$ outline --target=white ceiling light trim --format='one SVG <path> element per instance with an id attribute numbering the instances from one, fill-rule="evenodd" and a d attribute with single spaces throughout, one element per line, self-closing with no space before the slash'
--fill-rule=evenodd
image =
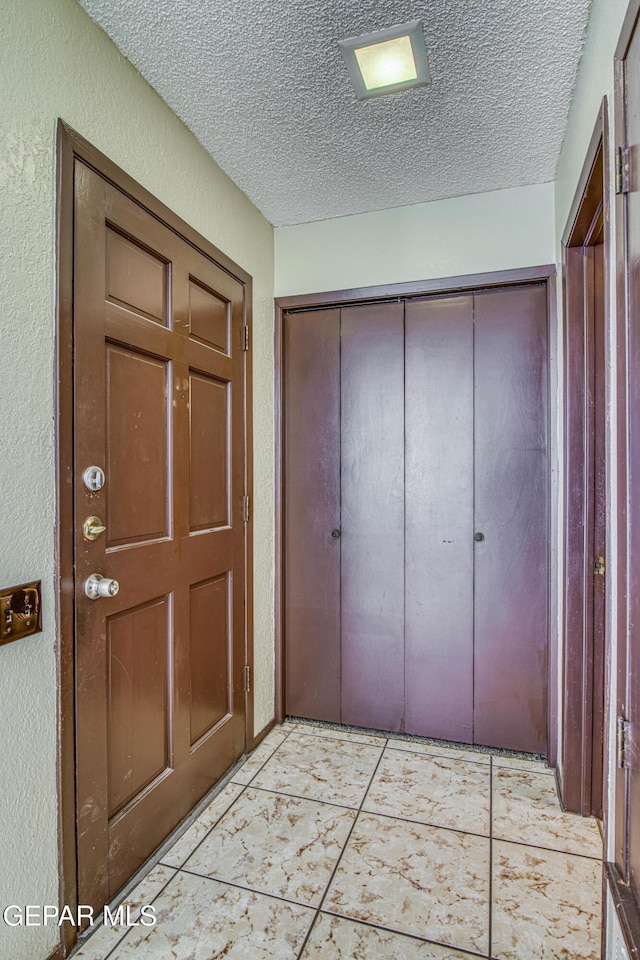
<path id="1" fill-rule="evenodd" d="M 421 21 L 414 21 L 338 42 L 357 96 L 361 100 L 402 90 L 431 84 L 431 77 Z"/>

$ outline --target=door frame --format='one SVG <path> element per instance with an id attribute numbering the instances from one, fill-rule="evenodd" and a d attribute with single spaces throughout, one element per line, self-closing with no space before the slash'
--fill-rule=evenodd
<path id="1" fill-rule="evenodd" d="M 57 638 L 56 647 L 58 706 L 57 736 L 58 748 L 57 780 L 59 803 L 59 904 L 69 906 L 74 914 L 77 906 L 75 702 L 74 527 L 74 385 L 73 378 L 74 284 L 74 160 L 79 159 L 241 283 L 244 288 L 244 322 L 252 333 L 252 277 L 244 270 L 59 118 L 57 127 L 56 226 L 56 316 L 55 369 L 57 374 L 55 396 L 56 452 L 56 485 L 55 572 Z M 253 523 L 251 510 L 245 526 L 245 661 L 253 676 L 254 654 L 253 631 Z M 250 347 L 245 351 L 244 398 L 245 491 L 253 502 L 253 448 L 252 353 Z M 255 746 L 253 683 L 245 696 L 245 751 Z M 66 956 L 76 941 L 76 928 L 66 922 L 61 928 L 60 956 Z"/>
<path id="2" fill-rule="evenodd" d="M 631 316 L 628 293 L 630 281 L 628 242 L 628 203 L 625 189 L 616 189 L 613 212 L 615 244 L 615 305 L 614 328 L 616 355 L 611 361 L 616 365 L 617 389 L 612 401 L 615 405 L 617 426 L 616 436 L 617 495 L 616 510 L 617 545 L 614 574 L 618 599 L 614 615 L 617 629 L 616 672 L 611 678 L 611 686 L 615 684 L 610 707 L 617 718 L 628 718 L 630 631 L 630 611 L 632 584 L 629 526 L 634 491 L 630 471 L 630 444 L 633 420 L 629 394 L 632 378 Z M 629 884 L 629 856 L 627 831 L 629 786 L 627 769 L 616 764 L 612 774 L 613 800 L 609 815 L 613 820 L 613 842 L 612 859 L 605 862 L 607 882 L 629 955 L 636 957 L 640 951 L 640 908 Z M 625 61 L 636 30 L 640 29 L 640 0 L 630 0 L 613 58 L 614 76 L 613 124 L 612 145 L 617 149 L 627 147 Z M 636 158 L 632 158 L 631 175 L 637 182 Z"/>
<path id="3" fill-rule="evenodd" d="M 415 297 L 434 296 L 505 286 L 541 282 L 546 284 L 548 309 L 547 346 L 549 359 L 554 356 L 552 331 L 557 315 L 556 264 L 538 266 L 428 280 L 423 280 L 275 298 L 275 488 L 276 492 L 275 511 L 275 701 L 276 723 L 282 722 L 286 716 L 285 703 L 286 691 L 284 601 L 285 580 L 284 531 L 285 470 L 284 463 L 284 321 L 286 312 L 374 303 Z M 553 585 L 549 563 L 548 604 L 548 741 L 549 763 L 555 767 L 557 755 L 558 721 L 557 677 L 558 631 L 553 628 Z M 551 505 L 551 470 L 549 470 L 547 489 L 548 504 Z M 548 510 L 548 536 L 551 544 L 551 510 Z M 549 404 L 548 422 L 549 438 L 551 442 L 551 404 Z M 549 366 L 547 389 L 550 400 L 550 370 Z"/>
<path id="4" fill-rule="evenodd" d="M 564 471 L 563 549 L 564 557 L 563 599 L 562 762 L 557 773 L 563 805 L 567 810 L 584 815 L 594 814 L 604 803 L 604 785 L 593 783 L 594 751 L 594 685 L 601 684 L 606 692 L 605 673 L 610 659 L 610 639 L 608 622 L 601 638 L 595 637 L 591 603 L 594 573 L 589 562 L 590 550 L 585 546 L 594 529 L 598 506 L 591 471 L 593 464 L 593 415 L 589 398 L 592 393 L 591 378 L 599 351 L 605 385 L 601 414 L 606 417 L 609 377 L 607 362 L 607 332 L 610 328 L 611 241 L 608 109 L 606 96 L 600 107 L 562 239 L 563 273 L 563 373 Z M 604 312 L 602 329 L 597 331 L 598 345 L 590 334 L 593 321 L 593 281 L 585 258 L 594 238 L 592 234 L 601 217 L 604 231 Z M 604 779 L 607 707 L 605 703 L 602 720 L 602 755 L 599 765 Z M 606 487 L 609 438 L 605 432 L 604 474 Z M 569 502 L 569 490 L 579 491 L 579 499 Z M 605 512 L 605 556 L 607 541 Z M 605 611 L 608 596 L 605 583 Z"/>

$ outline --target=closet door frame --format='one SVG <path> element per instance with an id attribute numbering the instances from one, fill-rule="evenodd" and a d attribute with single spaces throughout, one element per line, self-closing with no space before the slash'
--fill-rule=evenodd
<path id="1" fill-rule="evenodd" d="M 547 288 L 548 318 L 548 354 L 550 359 L 556 355 L 554 339 L 557 329 L 557 297 L 556 268 L 553 263 L 539 266 L 438 279 L 365 287 L 275 298 L 275 467 L 276 472 L 275 535 L 275 721 L 280 724 L 286 716 L 285 705 L 286 684 L 284 646 L 286 642 L 284 616 L 285 581 L 283 528 L 286 480 L 284 465 L 284 386 L 285 378 L 284 325 L 287 312 L 341 307 L 419 297 L 476 291 L 520 284 L 545 283 Z M 557 694 L 558 680 L 558 631 L 550 628 L 548 666 L 548 738 L 549 764 L 555 768 L 557 753 L 559 707 Z M 549 625 L 557 624 L 556 593 L 555 584 L 550 581 L 548 585 L 549 609 Z M 553 528 L 553 510 L 549 510 L 549 544 Z M 551 474 L 549 470 L 548 495 L 551 508 Z M 550 429 L 550 441 L 554 437 Z"/>

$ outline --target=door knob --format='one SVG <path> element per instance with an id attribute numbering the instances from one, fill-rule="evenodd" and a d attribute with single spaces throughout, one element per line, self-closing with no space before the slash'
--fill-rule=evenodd
<path id="1" fill-rule="evenodd" d="M 90 599 L 95 600 L 101 597 L 115 597 L 119 590 L 119 584 L 117 580 L 103 577 L 102 575 L 95 573 L 86 579 L 84 588 L 86 596 Z"/>
<path id="2" fill-rule="evenodd" d="M 483 533 L 479 532 L 476 532 L 474 536 L 474 540 L 477 542 L 482 542 L 485 538 Z"/>
<path id="3" fill-rule="evenodd" d="M 341 533 L 339 529 L 335 528 L 337 529 L 332 530 L 332 531 L 331 535 L 333 539 L 337 539 L 340 538 Z"/>

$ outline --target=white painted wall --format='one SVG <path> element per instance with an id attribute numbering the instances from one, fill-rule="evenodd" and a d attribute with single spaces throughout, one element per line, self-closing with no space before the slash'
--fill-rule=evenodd
<path id="1" fill-rule="evenodd" d="M 3 40 L 0 67 L 0 305 L 2 331 L 0 357 L 0 586 L 41 578 L 43 582 L 44 633 L 0 649 L 0 905 L 57 903 L 56 705 L 54 579 L 54 425 L 55 135 L 59 115 L 255 277 L 253 352 L 255 380 L 255 551 L 256 729 L 260 729 L 273 715 L 273 230 L 74 0 L 0 0 Z M 31 927 L 11 930 L 0 922 L 0 959 L 43 960 L 56 944 L 56 928 Z"/>
<path id="2" fill-rule="evenodd" d="M 554 196 L 553 183 L 465 196 L 376 212 L 276 228 L 276 297 L 408 281 L 431 279 L 554 263 Z"/>
<path id="3" fill-rule="evenodd" d="M 577 77 L 564 141 L 556 173 L 555 212 L 555 236 L 557 260 L 561 262 L 561 241 L 580 176 L 585 157 L 603 97 L 608 96 L 609 129 L 613 137 L 613 98 L 614 90 L 613 57 L 629 0 L 594 0 L 582 58 Z M 608 526 L 607 556 L 614 559 L 617 549 L 616 509 L 617 485 L 615 450 L 612 443 L 609 450 L 607 476 Z M 615 359 L 617 346 L 613 323 L 608 332 L 608 347 L 607 366 L 608 390 L 607 399 L 610 436 L 615 437 L 617 433 L 615 398 L 617 392 Z M 607 627 L 612 661 L 610 677 L 613 685 L 616 677 L 616 619 L 614 615 L 618 600 L 615 582 L 612 577 L 613 563 L 609 563 L 607 573 Z M 620 930 L 612 903 L 607 897 L 607 958 L 619 960 L 626 956 Z M 615 762 L 614 745 L 615 713 L 613 708 L 608 715 L 609 747 L 605 773 L 609 797 L 608 805 L 613 814 L 615 808 L 613 792 Z M 607 825 L 606 856 L 613 858 L 614 826 L 613 815 Z M 613 210 L 613 161 L 615 142 L 612 138 L 610 156 L 612 191 L 608 201 Z M 611 317 L 616 316 L 613 284 L 610 290 Z M 615 263 L 615 236 L 609 254 L 611 264 Z M 616 693 L 613 688 L 609 692 L 614 708 Z M 562 359 L 562 343 L 558 341 L 558 356 Z M 559 272 L 559 292 L 563 280 Z"/>

